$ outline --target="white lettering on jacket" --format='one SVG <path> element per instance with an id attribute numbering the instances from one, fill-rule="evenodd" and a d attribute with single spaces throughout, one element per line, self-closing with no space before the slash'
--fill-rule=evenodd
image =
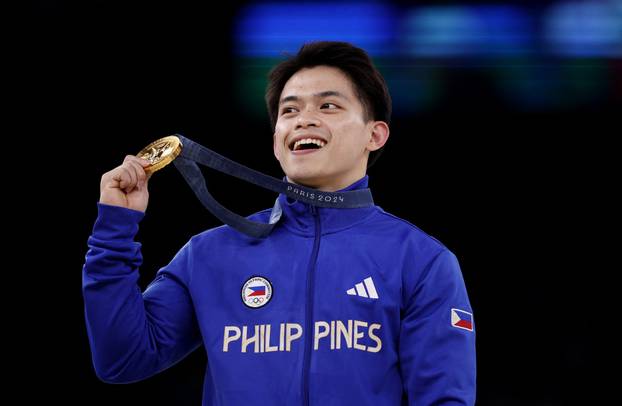
<path id="1" fill-rule="evenodd" d="M 280 323 L 277 327 L 270 324 L 265 324 L 250 326 L 224 326 L 223 341 L 223 352 L 236 351 L 243 353 L 251 352 L 258 353 L 281 351 L 291 351 L 293 343 L 303 335 L 303 327 L 297 323 Z M 382 349 L 382 340 L 373 331 L 381 329 L 381 324 L 355 320 L 335 320 L 331 321 L 316 321 L 314 325 L 313 344 L 313 349 L 317 351 L 322 348 L 333 350 L 351 349 L 376 353 Z M 370 339 L 376 345 L 365 345 L 370 344 Z"/>

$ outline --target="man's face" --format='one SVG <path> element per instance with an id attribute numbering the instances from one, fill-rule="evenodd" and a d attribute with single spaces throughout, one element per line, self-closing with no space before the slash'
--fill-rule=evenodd
<path id="1" fill-rule="evenodd" d="M 335 191 L 346 187 L 365 176 L 367 160 L 369 152 L 380 148 L 385 143 L 388 136 L 388 128 L 384 122 L 364 121 L 364 108 L 355 93 L 353 85 L 347 76 L 337 68 L 325 66 L 301 69 L 289 79 L 282 91 L 279 105 L 278 116 L 274 136 L 274 153 L 290 182 L 328 191 Z M 304 143 L 296 145 L 295 140 L 315 139 L 313 146 Z"/>

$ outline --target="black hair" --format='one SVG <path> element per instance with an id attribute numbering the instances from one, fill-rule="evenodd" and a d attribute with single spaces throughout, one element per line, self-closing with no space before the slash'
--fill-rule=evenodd
<path id="1" fill-rule="evenodd" d="M 392 102 L 385 80 L 373 64 L 370 57 L 364 50 L 346 42 L 326 41 L 319 41 L 305 44 L 301 47 L 297 54 L 275 66 L 269 74 L 265 98 L 272 128 L 274 129 L 278 118 L 279 100 L 283 89 L 288 80 L 299 70 L 322 65 L 334 67 L 343 72 L 352 82 L 356 93 L 364 108 L 365 121 L 383 121 L 390 125 Z M 384 147 L 370 153 L 366 168 L 370 167 L 376 162 Z"/>

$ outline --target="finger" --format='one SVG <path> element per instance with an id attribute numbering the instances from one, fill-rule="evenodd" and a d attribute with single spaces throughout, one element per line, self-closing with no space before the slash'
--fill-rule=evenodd
<path id="1" fill-rule="evenodd" d="M 127 155 L 124 160 L 124 163 L 130 161 L 136 162 L 142 167 L 146 167 L 152 164 L 151 163 L 151 162 L 145 159 L 137 157 L 133 155 Z"/>
<path id="2" fill-rule="evenodd" d="M 136 175 L 137 180 L 140 181 L 145 179 L 146 175 L 145 171 L 143 167 L 138 161 L 134 160 L 130 160 L 125 164 L 130 165 L 130 166 L 134 171 Z"/>
<path id="3" fill-rule="evenodd" d="M 144 159 L 135 157 L 136 159 L 132 160 L 138 163 L 144 172 L 146 176 L 145 181 L 149 180 L 153 173 L 154 172 L 148 171 L 147 172 L 147 167 L 151 166 L 153 164 L 148 160 Z"/>
<path id="4" fill-rule="evenodd" d="M 144 167 L 151 165 L 151 162 L 148 160 L 141 158 L 137 158 L 137 161 Z"/>
<path id="5" fill-rule="evenodd" d="M 130 183 L 126 189 L 124 189 L 125 193 L 129 193 L 133 190 L 137 183 L 137 177 L 134 170 L 131 166 L 131 162 L 137 159 L 135 156 L 131 155 L 126 155 L 124 159 L 123 164 L 122 166 L 126 168 L 130 174 L 132 178 L 132 182 Z"/>
<path id="6" fill-rule="evenodd" d="M 145 171 L 141 165 L 136 161 L 132 160 L 131 160 L 126 163 L 126 164 L 130 166 L 132 171 L 133 171 L 137 181 L 136 184 L 137 187 L 141 188 L 145 185 L 147 175 L 146 175 Z"/>
<path id="7" fill-rule="evenodd" d="M 127 156 L 126 157 L 126 161 L 129 162 L 133 162 L 138 164 L 139 168 L 140 169 L 136 172 L 140 175 L 144 172 L 146 176 L 144 180 L 145 185 L 150 178 L 153 173 L 149 171 L 149 173 L 146 169 L 147 167 L 152 165 L 153 164 L 149 161 L 145 159 L 136 157 L 136 156 L 129 155 Z M 142 184 L 142 177 L 139 177 L 139 178 L 138 182 Z"/>
<path id="8" fill-rule="evenodd" d="M 129 162 L 126 162 L 122 165 L 125 169 L 130 177 L 130 182 L 125 190 L 125 193 L 131 193 L 134 188 L 135 188 L 137 183 L 138 183 L 138 177 L 136 174 L 136 170 L 132 167 L 132 163 L 128 161 Z"/>
<path id="9" fill-rule="evenodd" d="M 118 167 L 118 171 L 113 178 L 115 180 L 119 183 L 118 187 L 122 190 L 126 191 L 128 187 L 130 187 L 132 183 L 132 179 L 129 169 L 124 166 Z"/>

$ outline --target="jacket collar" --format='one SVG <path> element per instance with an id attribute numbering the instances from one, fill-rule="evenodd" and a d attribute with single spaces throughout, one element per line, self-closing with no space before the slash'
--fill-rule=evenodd
<path id="1" fill-rule="evenodd" d="M 308 204 L 288 197 L 281 193 L 277 199 L 277 203 L 282 211 L 282 215 L 280 221 L 283 226 L 298 234 L 306 236 L 315 236 L 315 217 L 312 210 L 313 208 L 320 216 L 322 235 L 336 232 L 347 228 L 366 219 L 376 210 L 375 206 L 359 208 L 336 208 L 314 207 Z M 367 174 L 362 178 L 339 192 L 367 188 L 369 178 Z M 288 180 L 285 176 L 283 180 Z"/>

